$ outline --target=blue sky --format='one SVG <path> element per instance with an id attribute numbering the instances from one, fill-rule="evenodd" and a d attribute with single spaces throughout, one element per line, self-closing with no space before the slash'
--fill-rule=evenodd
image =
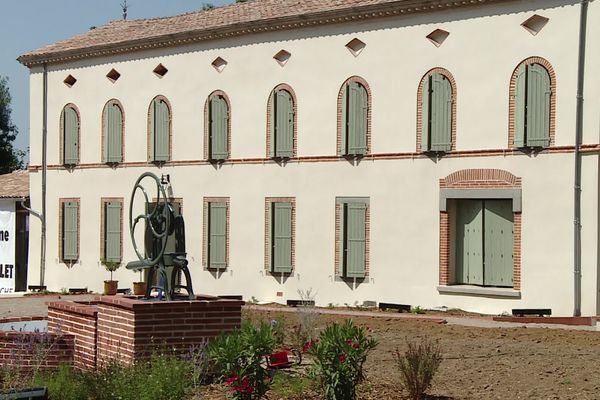
<path id="1" fill-rule="evenodd" d="M 9 87 L 12 98 L 12 119 L 19 129 L 19 134 L 15 142 L 16 148 L 25 149 L 29 146 L 29 92 L 28 69 L 17 62 L 16 57 L 27 52 L 86 31 L 92 26 L 100 26 L 111 20 L 122 18 L 121 0 L 2 0 L 2 16 L 0 26 L 0 76 L 9 77 Z M 200 9 L 204 3 L 210 3 L 216 6 L 234 2 L 231 0 L 128 0 L 129 9 L 128 19 L 148 18 L 175 15 Z"/>

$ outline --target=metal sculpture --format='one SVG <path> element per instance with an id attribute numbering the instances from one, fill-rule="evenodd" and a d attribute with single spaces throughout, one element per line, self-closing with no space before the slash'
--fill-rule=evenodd
<path id="1" fill-rule="evenodd" d="M 129 210 L 129 224 L 132 243 L 139 261 L 128 262 L 126 268 L 136 271 L 147 271 L 146 279 L 148 283 L 145 298 L 149 299 L 153 290 L 159 290 L 159 299 L 163 297 L 167 300 L 174 300 L 179 289 L 186 289 L 188 299 L 195 299 L 185 249 L 185 235 L 184 220 L 175 204 L 169 200 L 165 191 L 165 187 L 159 178 L 151 172 L 145 172 L 137 179 L 132 192 Z M 144 252 L 140 252 L 135 237 L 135 230 L 141 220 L 145 221 L 145 229 Z M 135 197 L 138 192 L 143 193 L 145 204 L 144 213 L 137 215 L 134 219 L 133 212 Z M 153 181 L 156 186 L 156 200 L 151 202 L 147 192 L 142 183 L 144 179 Z M 185 276 L 185 285 L 176 282 L 181 271 Z"/>

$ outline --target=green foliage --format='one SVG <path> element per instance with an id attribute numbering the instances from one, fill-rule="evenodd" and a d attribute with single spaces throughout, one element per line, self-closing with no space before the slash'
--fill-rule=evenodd
<path id="1" fill-rule="evenodd" d="M 291 399 L 303 399 L 308 391 L 312 389 L 313 383 L 308 377 L 300 376 L 292 376 L 282 372 L 278 372 L 274 375 L 271 390 L 275 394 L 274 398 Z"/>
<path id="2" fill-rule="evenodd" d="M 213 9 L 215 6 L 211 3 L 203 3 L 201 9 L 203 11 L 205 11 Z"/>
<path id="3" fill-rule="evenodd" d="M 422 307 L 418 306 L 413 306 L 410 311 L 411 313 L 416 314 L 425 314 L 425 311 Z"/>
<path id="4" fill-rule="evenodd" d="M 377 340 L 368 337 L 364 328 L 355 326 L 351 320 L 347 320 L 341 324 L 335 323 L 329 325 L 320 333 L 319 340 L 309 351 L 313 358 L 313 364 L 310 370 L 311 376 L 315 378 L 324 392 L 325 398 L 329 400 L 356 400 L 356 388 L 365 378 L 363 367 L 368 355 L 378 344 Z"/>
<path id="5" fill-rule="evenodd" d="M 286 321 L 283 315 L 280 314 L 275 317 L 275 319 L 271 321 L 271 325 L 273 333 L 275 340 L 275 345 L 280 348 L 283 347 L 286 340 Z"/>
<path id="6" fill-rule="evenodd" d="M 92 393 L 89 392 L 89 388 L 85 385 L 84 380 L 83 373 L 76 372 L 70 365 L 62 364 L 54 371 L 46 371 L 35 377 L 35 386 L 44 386 L 48 388 L 49 395 L 52 400 L 78 400 L 91 398 Z"/>
<path id="7" fill-rule="evenodd" d="M 15 149 L 12 144 L 18 133 L 17 127 L 12 123 L 11 116 L 12 111 L 11 106 L 12 99 L 8 87 L 8 78 L 0 76 L 0 174 L 6 174 L 18 169 L 23 169 L 24 165 L 23 160 L 25 152 Z"/>
<path id="8" fill-rule="evenodd" d="M 120 268 L 122 262 L 118 261 L 110 261 L 105 259 L 101 259 L 101 263 L 105 268 L 106 270 L 110 272 L 110 279 L 112 282 L 113 278 L 113 272 Z"/>
<path id="9" fill-rule="evenodd" d="M 209 359 L 213 364 L 220 379 L 229 385 L 233 398 L 242 400 L 257 399 L 263 398 L 271 385 L 271 380 L 264 364 L 265 357 L 273 352 L 276 342 L 271 325 L 263 322 L 256 326 L 245 320 L 240 330 L 231 333 L 223 334 L 215 339 L 208 348 Z"/>
<path id="10" fill-rule="evenodd" d="M 415 342 L 407 342 L 408 347 L 407 351 L 403 354 L 396 350 L 395 355 L 396 361 L 401 373 L 401 381 L 402 385 L 409 394 L 412 400 L 419 400 L 424 398 L 426 392 L 431 385 L 434 376 L 438 369 L 442 359 L 440 347 L 438 342 L 434 342 L 428 339 L 425 339 L 417 343 Z"/>

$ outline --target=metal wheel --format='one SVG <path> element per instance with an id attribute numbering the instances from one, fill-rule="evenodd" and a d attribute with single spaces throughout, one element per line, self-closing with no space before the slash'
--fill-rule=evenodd
<path id="1" fill-rule="evenodd" d="M 129 225 L 131 238 L 134 249 L 140 261 L 144 261 L 149 265 L 155 265 L 161 260 L 165 250 L 167 242 L 167 237 L 172 223 L 170 209 L 166 206 L 167 202 L 166 193 L 157 176 L 149 171 L 141 175 L 137 180 L 134 186 L 130 200 L 129 215 Z M 140 252 L 135 239 L 135 228 L 140 220 L 144 220 L 145 226 L 149 226 L 152 234 L 153 238 L 161 241 L 160 249 L 153 259 L 148 259 L 145 254 L 145 250 Z M 156 207 L 149 213 L 151 202 L 147 192 L 141 182 L 146 178 L 154 182 L 156 189 Z M 136 195 L 139 190 L 144 195 L 145 204 L 144 213 L 133 217 L 133 207 Z"/>

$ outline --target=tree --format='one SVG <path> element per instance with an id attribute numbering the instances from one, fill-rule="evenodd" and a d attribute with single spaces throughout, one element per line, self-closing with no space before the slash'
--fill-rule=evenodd
<path id="1" fill-rule="evenodd" d="M 11 116 L 11 96 L 8 89 L 8 78 L 0 76 L 0 174 L 8 173 L 18 169 L 22 169 L 24 165 L 23 160 L 24 152 L 14 148 L 12 143 L 15 139 L 18 132 L 17 127 L 12 123 Z"/>

